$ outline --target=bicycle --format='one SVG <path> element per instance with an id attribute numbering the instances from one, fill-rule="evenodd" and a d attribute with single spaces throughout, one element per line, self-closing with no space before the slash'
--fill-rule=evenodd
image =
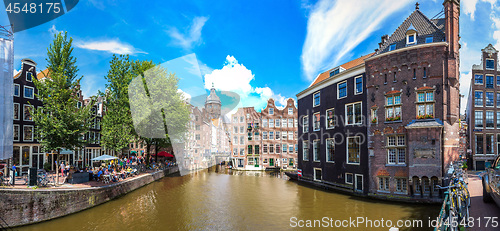
<path id="1" fill-rule="evenodd" d="M 448 192 L 450 202 L 448 214 L 445 224 L 449 227 L 449 229 L 454 231 L 459 230 L 460 226 L 464 227 L 468 227 L 469 215 L 470 199 L 470 195 L 467 189 L 461 180 L 455 178 L 453 184 L 449 186 L 444 187 L 436 185 L 437 188 L 443 190 L 448 190 L 449 194 Z"/>
<path id="2" fill-rule="evenodd" d="M 0 186 L 12 186 L 10 179 L 8 177 L 4 177 L 3 175 L 1 176 L 0 177 Z"/>

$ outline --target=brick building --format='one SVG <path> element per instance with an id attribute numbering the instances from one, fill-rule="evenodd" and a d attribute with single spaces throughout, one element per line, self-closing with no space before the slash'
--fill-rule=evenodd
<path id="1" fill-rule="evenodd" d="M 469 167 L 478 170 L 483 170 L 487 167 L 491 166 L 492 162 L 499 153 L 500 147 L 500 116 L 500 74 L 498 71 L 498 51 L 490 44 L 482 50 L 481 64 L 477 65 L 473 65 L 469 96 L 466 112 L 467 120 L 469 127 L 468 131 L 469 147 L 472 151 L 471 156 L 471 162 L 473 166 Z"/>
<path id="2" fill-rule="evenodd" d="M 368 180 L 369 167 L 367 144 L 367 101 L 365 84 L 365 68 L 363 60 L 373 54 L 369 54 L 321 73 L 307 89 L 297 94 L 298 104 L 299 133 L 298 148 L 298 168 L 302 170 L 301 180 L 311 181 L 356 193 L 367 194 L 369 189 Z"/>
<path id="3" fill-rule="evenodd" d="M 296 168 L 297 156 L 297 111 L 293 99 L 288 99 L 285 108 L 277 108 L 273 99 L 269 99 L 265 108 L 258 112 L 252 107 L 239 108 L 231 117 L 232 155 L 232 165 L 234 169 L 247 170 L 286 169 L 292 169 Z"/>
<path id="4" fill-rule="evenodd" d="M 435 184 L 440 184 L 450 163 L 458 157 L 459 135 L 459 28 L 460 4 L 458 0 L 444 0 L 444 18 L 430 19 L 420 11 L 417 4 L 415 11 L 402 23 L 390 37 L 384 35 L 375 54 L 365 60 L 367 89 L 371 123 L 369 128 L 370 194 L 384 197 L 396 195 L 407 199 L 431 199 L 440 196 Z"/>

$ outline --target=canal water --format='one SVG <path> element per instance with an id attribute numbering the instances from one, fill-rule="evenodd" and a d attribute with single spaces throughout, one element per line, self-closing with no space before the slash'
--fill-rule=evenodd
<path id="1" fill-rule="evenodd" d="M 427 226 L 430 219 L 436 219 L 439 211 L 439 206 L 390 203 L 360 198 L 316 189 L 290 181 L 281 173 L 253 172 L 238 172 L 230 171 L 219 173 L 209 170 L 204 170 L 180 177 L 169 177 L 148 185 L 119 198 L 88 210 L 49 221 L 17 228 L 20 230 L 72 230 L 103 230 L 108 231 L 117 230 L 121 231 L 132 230 L 287 230 L 296 229 L 300 226 L 316 225 L 316 228 L 304 228 L 308 230 L 315 230 L 321 227 L 336 230 L 389 230 L 388 220 L 396 227 L 399 220 L 414 228 L 399 228 L 399 230 L 433 230 Z M 420 227 L 419 220 L 425 228 Z M 352 220 L 361 222 L 354 224 Z"/>

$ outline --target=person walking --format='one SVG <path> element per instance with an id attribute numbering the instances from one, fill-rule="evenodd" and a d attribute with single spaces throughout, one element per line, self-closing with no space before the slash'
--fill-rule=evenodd
<path id="1" fill-rule="evenodd" d="M 61 172 L 61 177 L 64 177 L 64 173 L 65 167 L 64 162 L 61 162 L 60 166 Z"/>

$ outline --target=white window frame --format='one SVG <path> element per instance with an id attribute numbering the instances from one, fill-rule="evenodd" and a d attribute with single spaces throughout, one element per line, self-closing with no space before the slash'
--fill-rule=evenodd
<path id="1" fill-rule="evenodd" d="M 308 140 L 304 140 L 303 143 L 303 153 L 302 151 L 303 157 L 303 161 L 309 161 L 309 144 Z M 307 155 L 305 155 L 305 150 L 307 150 Z"/>
<path id="2" fill-rule="evenodd" d="M 275 128 L 279 128 L 281 126 L 280 123 L 281 125 L 281 120 L 279 119 L 275 119 L 274 126 L 275 124 Z"/>
<path id="3" fill-rule="evenodd" d="M 348 184 L 353 185 L 354 183 L 354 177 L 353 173 L 345 173 L 345 183 Z M 346 176 L 350 175 L 351 176 L 351 180 L 353 181 L 349 182 L 347 181 L 348 177 Z"/>
<path id="4" fill-rule="evenodd" d="M 378 183 L 377 191 L 382 192 L 390 192 L 390 176 L 377 176 L 378 180 L 377 185 Z M 380 181 L 381 180 L 382 180 L 382 184 L 381 186 Z M 380 187 L 382 186 L 382 188 Z M 387 189 L 386 187 L 387 185 Z M 387 183 L 389 184 L 386 184 Z"/>
<path id="5" fill-rule="evenodd" d="M 268 109 L 269 115 L 274 115 L 274 108 L 270 108 Z"/>
<path id="6" fill-rule="evenodd" d="M 17 110 L 18 115 L 18 119 L 15 118 L 14 113 L 13 115 L 13 119 L 17 121 L 21 120 L 21 117 L 23 117 L 21 114 L 21 108 L 19 103 L 13 103 L 14 107 L 13 105 L 13 110 L 15 110 L 15 105 L 18 105 L 18 112 Z M 15 114 L 15 111 L 14 112 Z"/>
<path id="7" fill-rule="evenodd" d="M 322 181 L 322 169 L 320 168 L 313 168 L 313 180 L 319 182 L 321 182 Z M 321 173 L 321 175 L 320 180 L 317 180 L 316 177 L 316 170 L 319 170 Z"/>
<path id="8" fill-rule="evenodd" d="M 335 163 L 334 156 L 335 158 L 335 139 L 333 138 L 327 138 L 325 144 L 325 159 L 327 163 Z M 329 161 L 328 155 L 329 157 L 329 152 L 328 141 L 331 141 L 329 140 L 333 141 L 333 150 L 334 152 L 333 161 Z"/>
<path id="9" fill-rule="evenodd" d="M 342 99 L 347 97 L 348 95 L 348 89 L 347 80 L 340 82 L 337 84 L 337 99 Z M 346 96 L 340 97 L 340 85 L 342 84 L 345 83 L 346 85 Z"/>
<path id="10" fill-rule="evenodd" d="M 293 133 L 294 132 L 290 131 L 288 133 L 288 140 L 293 140 Z"/>
<path id="11" fill-rule="evenodd" d="M 25 77 L 27 82 L 33 82 L 33 75 L 34 77 L 33 72 L 32 74 L 29 70 L 27 73 L 26 71 L 26 76 Z M 31 80 L 28 80 L 28 74 L 31 74 Z"/>
<path id="12" fill-rule="evenodd" d="M 308 116 L 303 116 L 302 121 L 303 119 L 303 133 L 308 133 L 309 131 L 309 125 Z M 305 121 L 307 121 L 307 126 L 304 125 L 306 125 Z"/>
<path id="13" fill-rule="evenodd" d="M 34 99 L 34 93 L 35 95 L 34 91 L 34 88 L 29 86 L 24 86 L 23 91 L 23 97 L 29 99 Z M 26 94 L 26 90 L 27 88 L 32 90 L 33 92 L 33 97 L 27 97 Z"/>
<path id="14" fill-rule="evenodd" d="M 361 143 L 360 143 L 358 148 L 359 156 L 359 162 L 350 162 L 349 159 L 349 140 L 350 138 L 354 138 L 355 139 L 357 137 L 361 142 L 361 138 L 360 136 L 349 136 L 351 137 L 347 137 L 346 142 L 346 162 L 347 164 L 356 165 L 360 165 L 361 159 Z"/>
<path id="15" fill-rule="evenodd" d="M 495 60 L 494 59 L 486 58 L 485 61 L 485 69 L 488 70 L 494 70 L 495 66 Z M 489 60 L 493 60 L 493 65 L 494 63 L 493 68 L 488 68 L 487 65 L 487 61 Z"/>
<path id="16" fill-rule="evenodd" d="M 18 124 L 14 124 L 13 127 L 13 141 L 20 141 L 20 133 L 21 135 L 20 129 L 20 125 Z M 17 131 L 17 137 L 19 138 L 15 139 L 14 140 L 15 134 L 15 130 L 16 126 L 18 130 Z"/>
<path id="17" fill-rule="evenodd" d="M 313 140 L 313 162 L 319 162 L 321 161 L 320 156 L 320 141 L 318 138 L 317 140 Z"/>
<path id="18" fill-rule="evenodd" d="M 262 121 L 263 125 L 263 127 L 266 127 L 267 129 L 268 125 L 268 120 L 267 119 L 263 119 Z"/>
<path id="19" fill-rule="evenodd" d="M 396 43 L 393 43 L 389 45 L 389 51 L 397 50 L 396 49 Z"/>
<path id="20" fill-rule="evenodd" d="M 24 108 L 25 110 L 26 105 L 27 107 L 31 107 L 34 111 L 35 109 L 33 105 L 25 104 L 23 104 L 23 111 L 22 116 L 23 116 L 22 120 L 25 121 L 33 121 L 33 115 L 31 115 L 31 120 L 25 120 L 25 115 L 26 117 L 25 113 L 26 115 Z"/>
<path id="21" fill-rule="evenodd" d="M 353 103 L 345 104 L 345 125 L 361 125 L 363 122 L 363 108 L 362 101 L 358 101 Z M 348 123 L 347 114 L 347 107 L 351 105 L 353 105 L 353 123 Z M 355 106 L 356 104 L 360 104 L 361 115 L 361 119 L 360 122 L 356 123 L 356 117 Z"/>
<path id="22" fill-rule="evenodd" d="M 320 112 L 317 112 L 313 114 L 313 131 L 320 131 L 321 127 L 320 125 L 321 117 Z M 319 119 L 317 121 L 314 120 L 318 117 L 315 115 L 319 115 Z M 318 123 L 317 129 L 316 126 L 316 122 Z"/>
<path id="23" fill-rule="evenodd" d="M 23 141 L 25 142 L 34 141 L 34 126 L 32 125 L 23 125 Z M 25 140 L 25 135 L 24 128 L 26 127 L 31 127 L 32 129 L 31 135 L 32 133 L 32 135 L 30 140 Z"/>
<path id="24" fill-rule="evenodd" d="M 293 108 L 289 107 L 288 110 L 288 115 L 293 115 Z"/>
<path id="25" fill-rule="evenodd" d="M 417 34 L 415 33 L 409 33 L 408 35 L 407 33 L 406 40 L 406 44 L 409 45 L 413 45 L 417 44 Z M 410 36 L 414 36 L 414 41 L 412 42 L 409 41 Z"/>
<path id="26" fill-rule="evenodd" d="M 14 86 L 13 93 L 15 97 L 20 97 L 21 93 L 20 94 L 21 89 L 19 84 L 14 84 Z M 15 92 L 16 86 L 18 89 L 18 93 L 16 96 Z"/>
<path id="27" fill-rule="evenodd" d="M 326 129 L 334 129 L 336 125 L 337 122 L 335 116 L 335 108 L 330 108 L 325 111 L 325 125 Z M 328 120 L 328 112 L 333 110 L 333 114 L 334 124 L 332 127 L 327 126 L 329 125 Z"/>
<path id="28" fill-rule="evenodd" d="M 353 182 L 354 180 L 354 184 L 353 187 L 355 191 L 363 191 L 364 189 L 364 176 L 361 174 L 355 174 L 354 177 Z M 361 189 L 356 189 L 357 185 L 357 176 L 361 176 L 361 182 L 362 180 Z"/>
<path id="29" fill-rule="evenodd" d="M 357 76 L 359 77 L 355 77 L 354 80 L 354 95 L 358 95 L 363 93 L 363 76 Z M 357 85 L 356 81 L 357 79 L 361 79 L 361 91 L 359 92 L 357 92 Z"/>
<path id="30" fill-rule="evenodd" d="M 321 96 L 320 91 L 313 93 L 313 107 L 315 107 L 320 106 L 321 102 Z M 317 105 L 316 104 L 315 99 L 316 97 L 314 96 L 318 95 L 319 93 L 319 101 Z"/>
<path id="31" fill-rule="evenodd" d="M 269 119 L 269 128 L 274 128 L 275 124 L 274 126 L 274 119 Z"/>

